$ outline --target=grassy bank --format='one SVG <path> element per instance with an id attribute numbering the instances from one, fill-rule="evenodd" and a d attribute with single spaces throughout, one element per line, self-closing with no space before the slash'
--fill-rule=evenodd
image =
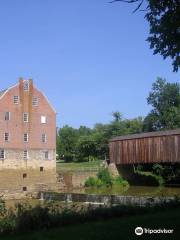
<path id="1" fill-rule="evenodd" d="M 121 218 L 116 218 L 110 219 L 106 218 L 106 220 L 94 222 L 90 222 L 79 224 L 67 226 L 61 226 L 61 227 L 48 230 L 44 230 L 21 235 L 13 235 L 5 237 L 1 236 L 1 240 L 56 240 L 92 240 L 127 239 L 164 239 L 180 239 L 180 224 L 179 220 L 180 212 L 180 208 L 163 211 L 151 213 L 147 213 L 143 215 L 130 216 Z M 174 229 L 174 234 L 152 234 L 150 237 L 149 233 L 139 237 L 134 234 L 134 229 L 138 226 L 155 229 L 160 228 Z"/>
<path id="2" fill-rule="evenodd" d="M 101 161 L 95 161 L 93 162 L 76 162 L 78 163 L 74 162 L 68 163 L 61 162 L 57 162 L 56 166 L 57 170 L 57 172 L 68 171 L 98 171 L 99 167 L 100 167 Z"/>

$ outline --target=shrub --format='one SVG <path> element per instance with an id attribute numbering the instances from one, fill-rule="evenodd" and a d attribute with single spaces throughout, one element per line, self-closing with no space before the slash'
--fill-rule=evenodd
<path id="1" fill-rule="evenodd" d="M 100 169 L 97 175 L 98 179 L 100 179 L 102 181 L 103 185 L 108 186 L 108 187 L 113 185 L 113 179 L 107 168 L 104 168 L 104 167 Z"/>
<path id="2" fill-rule="evenodd" d="M 97 177 L 90 177 L 87 179 L 85 183 L 85 187 L 103 187 L 101 186 L 112 187 L 114 185 L 120 185 L 124 187 L 125 187 L 129 186 L 128 182 L 125 180 L 120 176 L 113 178 L 109 172 L 108 168 L 102 167 L 99 171 L 97 175 Z"/>
<path id="3" fill-rule="evenodd" d="M 86 180 L 85 185 L 85 187 L 99 187 L 103 185 L 102 181 L 96 177 L 90 177 Z"/>
<path id="4" fill-rule="evenodd" d="M 128 181 L 125 180 L 121 177 L 123 176 L 119 176 L 113 179 L 113 184 L 116 185 L 120 185 L 124 187 L 129 186 L 129 185 Z"/>
<path id="5" fill-rule="evenodd" d="M 52 202 L 46 203 L 42 206 L 36 206 L 34 207 L 22 204 L 18 204 L 12 212 L 7 210 L 6 212 L 7 214 L 2 218 L 0 218 L 0 235 L 10 233 L 14 233 L 31 232 L 32 230 L 47 229 L 59 226 L 63 226 L 69 224 L 79 223 L 98 220 L 103 219 L 101 220 L 117 217 L 127 216 L 146 213 L 150 213 L 162 210 L 164 211 L 167 210 L 180 207 L 180 200 L 177 196 L 170 201 L 167 199 L 162 198 L 162 199 L 158 204 L 152 205 L 152 199 L 149 199 L 150 203 L 144 206 L 128 205 L 123 205 L 107 207 L 108 206 L 100 207 L 96 207 L 89 205 L 89 207 L 83 208 L 83 206 L 73 205 L 68 206 L 64 206 L 63 209 L 58 205 Z"/>

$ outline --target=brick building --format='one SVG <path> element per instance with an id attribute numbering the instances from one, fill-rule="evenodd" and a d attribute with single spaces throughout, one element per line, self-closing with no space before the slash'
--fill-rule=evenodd
<path id="1" fill-rule="evenodd" d="M 26 80 L 20 79 L 19 83 L 0 92 L 0 170 L 5 169 L 31 169 L 40 171 L 51 170 L 55 169 L 56 165 L 56 113 L 44 94 L 35 87 L 32 80 Z"/>

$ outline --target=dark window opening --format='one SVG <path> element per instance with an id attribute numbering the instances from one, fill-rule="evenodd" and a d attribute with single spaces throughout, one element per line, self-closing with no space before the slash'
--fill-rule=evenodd
<path id="1" fill-rule="evenodd" d="M 27 176 L 27 174 L 25 173 L 23 173 L 23 178 L 26 178 Z"/>
<path id="2" fill-rule="evenodd" d="M 40 172 L 41 172 L 45 169 L 43 167 L 40 167 Z"/>
<path id="3" fill-rule="evenodd" d="M 27 191 L 27 187 L 23 187 L 23 191 Z"/>
<path id="4" fill-rule="evenodd" d="M 5 120 L 10 120 L 10 112 L 5 112 Z"/>
<path id="5" fill-rule="evenodd" d="M 0 159 L 5 159 L 5 153 L 4 149 L 0 149 Z"/>

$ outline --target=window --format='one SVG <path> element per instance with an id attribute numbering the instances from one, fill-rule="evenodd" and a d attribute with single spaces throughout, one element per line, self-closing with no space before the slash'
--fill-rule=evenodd
<path id="1" fill-rule="evenodd" d="M 41 116 L 41 123 L 44 124 L 46 123 L 46 116 Z"/>
<path id="2" fill-rule="evenodd" d="M 23 191 L 27 191 L 27 187 L 23 187 Z"/>
<path id="3" fill-rule="evenodd" d="M 23 120 L 24 122 L 28 122 L 29 118 L 28 113 L 23 113 Z"/>
<path id="4" fill-rule="evenodd" d="M 44 154 L 45 159 L 49 159 L 49 152 L 47 151 L 45 151 Z"/>
<path id="5" fill-rule="evenodd" d="M 5 120 L 10 120 L 10 112 L 5 112 Z"/>
<path id="6" fill-rule="evenodd" d="M 23 158 L 26 159 L 28 159 L 28 151 L 26 150 L 24 150 L 23 154 Z"/>
<path id="7" fill-rule="evenodd" d="M 33 97 L 32 102 L 33 107 L 34 106 L 38 106 L 38 98 L 37 97 Z"/>
<path id="8" fill-rule="evenodd" d="M 27 173 L 23 173 L 23 178 L 27 178 Z"/>
<path id="9" fill-rule="evenodd" d="M 24 133 L 24 142 L 28 142 L 28 133 Z"/>
<path id="10" fill-rule="evenodd" d="M 40 172 L 41 172 L 45 169 L 43 167 L 40 167 Z"/>
<path id="11" fill-rule="evenodd" d="M 7 143 L 9 140 L 9 133 L 4 133 L 4 139 Z"/>
<path id="12" fill-rule="evenodd" d="M 0 159 L 5 159 L 5 153 L 4 149 L 0 149 Z"/>
<path id="13" fill-rule="evenodd" d="M 27 80 L 24 81 L 24 87 L 23 85 L 24 91 L 29 91 L 29 81 Z"/>
<path id="14" fill-rule="evenodd" d="M 45 143 L 46 143 L 47 140 L 46 135 L 44 132 L 41 137 L 42 142 Z"/>
<path id="15" fill-rule="evenodd" d="M 19 102 L 19 96 L 14 96 L 14 104 L 18 104 Z"/>

